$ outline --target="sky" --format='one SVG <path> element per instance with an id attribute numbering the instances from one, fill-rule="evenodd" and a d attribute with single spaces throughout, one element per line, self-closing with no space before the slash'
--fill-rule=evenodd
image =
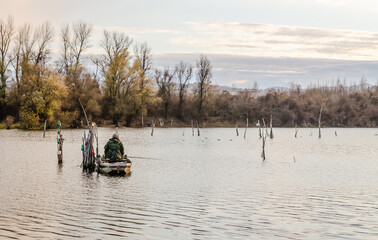
<path id="1" fill-rule="evenodd" d="M 207 55 L 213 66 L 213 82 L 219 85 L 234 86 L 242 88 L 251 87 L 256 82 L 261 88 L 276 87 L 286 87 L 293 83 L 305 86 L 312 84 L 332 84 L 339 80 L 352 84 L 359 83 L 362 78 L 372 84 L 376 84 L 378 79 L 378 1 L 370 0 L 248 0 L 217 1 L 205 0 L 180 1 L 176 0 L 142 0 L 138 1 L 120 0 L 101 1 L 97 0 L 67 0 L 63 1 L 41 0 L 0 0 L 0 19 L 5 20 L 8 15 L 12 15 L 17 26 L 28 23 L 35 27 L 48 20 L 54 27 L 57 36 L 61 25 L 68 23 L 74 23 L 80 20 L 88 22 L 93 25 L 92 46 L 88 53 L 95 54 L 102 53 L 99 44 L 104 29 L 124 32 L 136 42 L 147 42 L 152 49 L 155 67 L 173 66 L 182 60 L 194 65 L 201 54 Z M 55 52 L 59 51 L 56 37 Z"/>

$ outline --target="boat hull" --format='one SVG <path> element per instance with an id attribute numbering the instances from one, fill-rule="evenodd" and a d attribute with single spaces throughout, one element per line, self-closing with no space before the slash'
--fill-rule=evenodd
<path id="1" fill-rule="evenodd" d="M 119 161 L 110 161 L 107 159 L 99 159 L 97 162 L 97 171 L 101 173 L 110 174 L 126 174 L 130 173 L 131 169 L 132 163 L 129 159 L 123 159 Z"/>

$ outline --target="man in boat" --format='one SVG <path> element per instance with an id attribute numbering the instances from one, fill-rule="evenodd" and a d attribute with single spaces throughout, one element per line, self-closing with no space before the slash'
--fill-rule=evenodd
<path id="1" fill-rule="evenodd" d="M 105 158 L 108 159 L 115 161 L 118 160 L 122 159 L 122 157 L 124 154 L 124 148 L 122 143 L 119 139 L 119 137 L 117 133 L 114 133 L 111 139 L 109 139 L 109 140 L 105 146 Z"/>

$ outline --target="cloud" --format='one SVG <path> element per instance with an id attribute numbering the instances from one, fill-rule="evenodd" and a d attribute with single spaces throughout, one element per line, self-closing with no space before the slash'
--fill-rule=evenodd
<path id="1" fill-rule="evenodd" d="M 312 58 L 339 59 L 346 60 L 378 60 L 378 33 L 358 31 L 325 29 L 291 26 L 247 23 L 233 22 L 184 22 L 189 26 L 190 31 L 177 37 L 171 39 L 171 43 L 178 45 L 194 47 L 197 49 L 202 49 L 208 52 L 213 52 L 244 55 L 251 56 L 285 57 Z"/>
<path id="2" fill-rule="evenodd" d="M 236 81 L 232 81 L 231 83 L 237 85 L 241 85 L 247 83 L 247 80 L 234 80 Z"/>
<path id="3" fill-rule="evenodd" d="M 102 32 L 104 29 L 111 31 L 123 32 L 127 34 L 180 34 L 184 33 L 181 31 L 177 31 L 169 29 L 151 28 L 127 28 L 123 27 L 107 26 L 95 26 L 93 27 L 94 31 Z"/>
<path id="4" fill-rule="evenodd" d="M 242 73 L 260 73 L 277 74 L 299 74 L 304 73 L 303 71 L 291 70 L 279 70 L 265 69 L 256 70 L 244 69 L 240 69 L 235 71 Z"/>
<path id="5" fill-rule="evenodd" d="M 266 88 L 276 86 L 283 87 L 287 87 L 288 83 L 295 82 L 305 87 L 311 84 L 327 84 L 335 82 L 339 79 L 342 81 L 345 79 L 347 83 L 359 82 L 362 77 L 366 78 L 369 83 L 375 84 L 378 74 L 378 61 L 367 61 L 320 59 L 304 59 L 283 57 L 279 58 L 273 57 L 258 57 L 230 54 L 208 54 L 207 56 L 211 62 L 213 69 L 213 82 L 216 84 L 230 86 L 235 83 L 239 87 L 252 87 L 255 81 L 262 88 Z M 199 54 L 162 54 L 154 56 L 154 63 L 155 67 L 162 66 L 173 66 L 181 60 L 189 63 L 195 66 L 195 62 L 199 59 Z"/>

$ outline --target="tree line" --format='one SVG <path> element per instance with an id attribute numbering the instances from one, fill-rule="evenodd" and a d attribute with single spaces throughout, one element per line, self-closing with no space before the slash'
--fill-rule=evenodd
<path id="1" fill-rule="evenodd" d="M 40 128 L 46 122 L 54 127 L 57 120 L 62 121 L 66 127 L 77 127 L 83 125 L 84 119 L 81 102 L 89 118 L 97 123 L 133 126 L 142 126 L 153 119 L 175 122 L 181 126 L 188 125 L 194 120 L 204 126 L 226 126 L 243 125 L 248 117 L 251 122 L 272 116 L 274 126 L 311 126 L 316 125 L 319 109 L 323 108 L 322 120 L 326 126 L 377 126 L 378 100 L 377 87 L 348 87 L 344 84 L 339 83 L 332 87 L 310 87 L 306 89 L 296 86 L 284 91 L 280 90 L 259 90 L 256 85 L 253 89 L 241 89 L 235 92 L 223 90 L 212 84 L 212 66 L 210 61 L 205 55 L 201 55 L 194 65 L 180 61 L 175 65 L 158 68 L 153 66 L 152 50 L 147 43 L 134 43 L 132 39 L 122 32 L 104 30 L 100 43 L 102 53 L 97 55 L 89 54 L 93 30 L 90 24 L 82 21 L 62 26 L 56 35 L 50 23 L 46 22 L 35 28 L 28 23 L 16 29 L 13 18 L 9 16 L 6 22 L 0 19 L 0 118 L 8 126 L 17 121 L 22 128 L 31 129 Z M 59 58 L 54 60 L 51 45 L 55 37 L 59 39 Z"/>

